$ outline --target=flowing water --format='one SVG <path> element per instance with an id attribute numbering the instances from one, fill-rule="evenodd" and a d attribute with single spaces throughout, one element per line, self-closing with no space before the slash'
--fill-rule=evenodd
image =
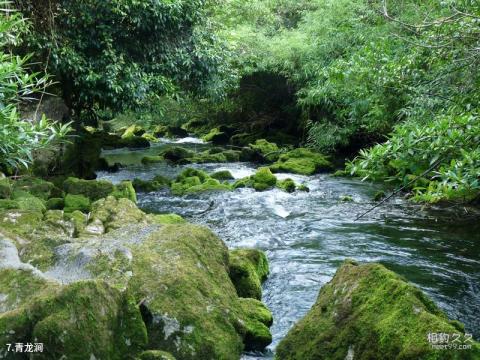
<path id="1" fill-rule="evenodd" d="M 320 175 L 310 177 L 279 174 L 279 178 L 290 177 L 299 183 L 305 183 L 312 191 L 290 194 L 277 190 L 257 192 L 251 189 L 241 189 L 231 192 L 216 192 L 191 195 L 186 197 L 173 197 L 167 189 L 159 192 L 138 194 L 139 206 L 146 211 L 164 213 L 175 212 L 185 217 L 191 222 L 208 226 L 222 238 L 230 248 L 251 247 L 265 250 L 270 263 L 271 273 L 263 288 L 263 300 L 273 313 L 274 323 L 272 327 L 273 342 L 266 353 L 245 355 L 246 359 L 272 358 L 275 347 L 288 331 L 312 306 L 321 287 L 330 280 L 343 260 L 349 257 L 362 262 L 380 262 L 420 287 L 452 318 L 464 322 L 468 332 L 478 339 L 480 334 L 480 224 L 472 209 L 454 209 L 436 208 L 427 210 L 398 198 L 391 200 L 357 222 L 356 217 L 371 208 L 373 194 L 382 187 L 349 179 Z M 160 164 L 145 166 L 138 163 L 145 151 L 116 150 L 104 153 L 108 161 L 130 164 L 116 173 L 98 173 L 99 177 L 115 182 L 135 178 L 150 179 L 157 175 L 173 177 L 184 168 Z M 248 163 L 195 165 L 208 171 L 230 170 L 236 179 L 253 174 L 256 165 Z M 193 148 L 204 148 L 203 144 L 185 142 L 181 145 Z M 354 202 L 343 202 L 339 199 L 345 195 L 350 195 Z M 146 151 L 156 154 L 165 143 Z"/>

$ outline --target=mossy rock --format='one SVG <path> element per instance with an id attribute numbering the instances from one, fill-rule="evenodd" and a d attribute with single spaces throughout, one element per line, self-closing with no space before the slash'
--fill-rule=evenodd
<path id="1" fill-rule="evenodd" d="M 238 296 L 245 298 L 253 298 L 261 300 L 262 292 L 261 284 L 266 280 L 269 272 L 269 268 L 268 261 L 265 254 L 262 251 L 254 249 L 239 249 L 230 251 L 229 256 L 229 271 L 230 277 L 236 289 Z"/>
<path id="2" fill-rule="evenodd" d="M 179 196 L 187 194 L 200 192 L 211 191 L 228 191 L 232 189 L 229 184 L 221 183 L 217 180 L 211 177 L 204 171 L 191 168 L 186 168 L 171 184 L 171 190 L 173 194 Z"/>
<path id="3" fill-rule="evenodd" d="M 31 211 L 45 212 L 47 209 L 44 201 L 32 195 L 28 196 L 15 198 L 18 204 L 18 208 L 22 210 Z"/>
<path id="4" fill-rule="evenodd" d="M 147 224 L 147 216 L 142 211 L 138 209 L 134 202 L 126 198 L 122 198 L 118 199 L 112 196 L 108 197 L 97 201 L 93 203 L 89 223 L 93 223 L 97 220 L 103 224 L 106 232 L 116 229 L 118 229 L 128 224 Z"/>
<path id="5" fill-rule="evenodd" d="M 131 125 L 131 126 L 127 128 L 124 132 L 121 137 L 123 139 L 129 139 L 137 136 L 141 136 L 146 133 L 145 132 L 145 131 L 141 126 L 137 125 Z"/>
<path id="6" fill-rule="evenodd" d="M 110 195 L 118 199 L 123 198 L 127 199 L 135 203 L 137 202 L 137 199 L 136 192 L 131 181 L 123 181 L 116 185 L 115 184 L 114 190 Z"/>
<path id="7" fill-rule="evenodd" d="M 302 184 L 298 186 L 297 189 L 299 191 L 306 192 L 310 192 L 310 188 L 304 184 Z"/>
<path id="8" fill-rule="evenodd" d="M 92 201 L 95 201 L 108 196 L 115 190 L 114 186 L 111 182 L 104 180 L 86 180 L 70 177 L 63 184 L 64 189 L 67 194 L 78 195 L 82 195 L 88 198 Z"/>
<path id="9" fill-rule="evenodd" d="M 151 164 L 160 163 L 165 161 L 165 158 L 162 156 L 150 155 L 152 156 L 146 156 L 141 159 L 142 164 Z"/>
<path id="10" fill-rule="evenodd" d="M 141 314 L 133 298 L 127 293 L 119 291 L 100 281 L 79 281 L 67 286 L 54 288 L 45 293 L 35 294 L 27 303 L 15 310 L 0 314 L 0 329 L 4 329 L 0 334 L 0 344 L 15 343 L 20 339 L 24 342 L 32 343 L 39 342 L 44 344 L 43 358 L 54 359 L 64 358 L 81 359 L 123 359 L 131 357 L 138 353 L 146 346 L 147 336 L 145 325 L 142 320 Z"/>
<path id="11" fill-rule="evenodd" d="M 75 237 L 79 237 L 84 231 L 87 225 L 87 215 L 78 210 L 76 210 L 70 213 L 65 213 L 64 217 L 68 220 L 71 221 L 74 227 L 74 232 L 73 236 Z"/>
<path id="12" fill-rule="evenodd" d="M 323 155 L 304 148 L 298 148 L 281 155 L 280 156 L 277 162 L 270 166 L 271 172 L 284 172 L 305 175 L 312 175 L 322 171 L 332 170 L 332 163 Z"/>
<path id="13" fill-rule="evenodd" d="M 377 202 L 382 200 L 387 196 L 385 192 L 386 191 L 381 190 L 377 191 L 374 195 L 373 200 Z"/>
<path id="14" fill-rule="evenodd" d="M 206 142 L 210 142 L 216 145 L 224 145 L 228 143 L 230 138 L 230 136 L 226 133 L 222 131 L 218 128 L 213 128 L 209 133 L 202 137 L 202 139 Z"/>
<path id="15" fill-rule="evenodd" d="M 248 311 L 243 306 L 228 275 L 228 250 L 223 242 L 207 228 L 186 224 L 165 225 L 158 231 L 150 235 L 148 239 L 133 249 L 132 276 L 129 282 L 129 289 L 136 297 L 137 301 L 143 301 L 141 306 L 147 326 L 149 340 L 148 349 L 161 349 L 170 353 L 178 359 L 192 360 L 197 359 L 214 360 L 219 359 L 238 360 L 244 348 L 244 343 L 248 334 L 253 337 L 252 343 L 265 345 L 265 332 L 257 331 L 260 326 L 255 314 L 259 311 Z"/>
<path id="16" fill-rule="evenodd" d="M 137 359 L 140 360 L 176 360 L 174 356 L 169 353 L 163 351 L 155 350 L 149 350 L 143 352 L 139 355 Z"/>
<path id="17" fill-rule="evenodd" d="M 361 265 L 347 260 L 337 271 L 333 279 L 321 289 L 317 301 L 307 315 L 295 325 L 277 347 L 276 359 L 285 360 L 342 360 L 350 358 L 367 359 L 381 358 L 388 359 L 480 359 L 480 348 L 478 343 L 473 343 L 472 350 L 453 351 L 433 349 L 427 338 L 428 333 L 438 333 L 457 334 L 463 339 L 463 330 L 459 329 L 458 322 L 453 322 L 418 288 L 406 282 L 400 277 L 379 264 L 374 263 Z"/>
<path id="18" fill-rule="evenodd" d="M 267 140 L 263 139 L 258 139 L 254 144 L 250 144 L 249 147 L 260 155 L 262 159 L 266 160 L 264 161 L 272 162 L 276 161 L 279 157 L 279 153 L 280 149 L 278 147 L 275 143 L 268 142 Z"/>
<path id="19" fill-rule="evenodd" d="M 180 138 L 184 138 L 188 136 L 190 134 L 186 130 L 178 126 L 167 126 L 166 136 L 168 137 L 175 138 L 179 137 Z"/>
<path id="20" fill-rule="evenodd" d="M 122 139 L 122 147 L 126 147 L 132 149 L 138 149 L 149 148 L 150 146 L 150 141 L 140 136 L 133 136 L 135 137 L 131 137 L 124 139 Z"/>
<path id="21" fill-rule="evenodd" d="M 149 141 L 150 142 L 158 142 L 158 140 L 156 136 L 155 136 L 151 133 L 144 133 L 141 137 Z"/>
<path id="22" fill-rule="evenodd" d="M 158 137 L 162 137 L 166 135 L 168 130 L 168 127 L 163 125 L 158 125 L 156 126 L 155 126 L 152 132 L 154 136 L 158 138 Z"/>
<path id="23" fill-rule="evenodd" d="M 352 196 L 350 195 L 343 195 L 340 197 L 340 201 L 345 202 L 354 202 L 354 200 Z"/>
<path id="24" fill-rule="evenodd" d="M 272 173 L 269 168 L 263 167 L 264 168 L 259 168 L 255 174 L 251 176 L 251 179 L 253 183 L 253 188 L 257 191 L 264 191 L 272 188 L 276 185 L 277 181 L 277 179 Z"/>
<path id="25" fill-rule="evenodd" d="M 223 156 L 226 158 L 227 162 L 239 162 L 240 160 L 241 155 L 241 151 L 233 150 L 226 150 L 222 152 Z"/>
<path id="26" fill-rule="evenodd" d="M 14 190 L 20 190 L 25 191 L 34 196 L 43 200 L 47 200 L 51 195 L 55 188 L 55 186 L 53 183 L 37 178 L 23 178 L 14 182 Z"/>
<path id="27" fill-rule="evenodd" d="M 165 150 L 160 154 L 164 159 L 169 161 L 173 163 L 177 163 L 183 160 L 194 157 L 195 153 L 192 151 L 181 147 L 175 146 L 169 148 Z"/>
<path id="28" fill-rule="evenodd" d="M 64 211 L 68 213 L 70 212 L 70 213 L 78 210 L 79 211 L 86 213 L 90 212 L 91 207 L 91 203 L 90 199 L 82 195 L 77 195 L 67 194 L 64 200 Z"/>
<path id="29" fill-rule="evenodd" d="M 179 215 L 175 214 L 158 214 L 152 216 L 154 222 L 164 225 L 169 224 L 180 224 L 187 223 L 185 219 Z"/>
<path id="30" fill-rule="evenodd" d="M 297 186 L 293 180 L 289 178 L 287 179 L 278 181 L 277 183 L 277 187 L 282 190 L 286 192 L 291 193 L 295 192 Z"/>
<path id="31" fill-rule="evenodd" d="M 48 210 L 59 210 L 63 209 L 65 204 L 64 199 L 65 198 L 52 198 L 47 201 L 46 206 Z"/>
<path id="32" fill-rule="evenodd" d="M 260 351 L 266 348 L 272 341 L 272 336 L 269 329 L 273 322 L 273 318 L 271 313 L 263 303 L 253 298 L 244 298 L 240 300 L 240 307 L 246 315 L 244 341 L 246 351 Z"/>
<path id="33" fill-rule="evenodd" d="M 212 178 L 223 181 L 226 180 L 233 180 L 234 178 L 230 171 L 226 170 L 221 170 L 223 171 L 218 171 L 210 175 Z"/>
<path id="34" fill-rule="evenodd" d="M 158 191 L 162 189 L 167 188 L 170 186 L 170 182 L 171 182 L 169 179 L 162 176 L 157 176 L 152 179 L 153 180 L 148 180 L 134 179 L 132 183 L 132 184 L 134 188 L 137 192 L 151 192 Z"/>

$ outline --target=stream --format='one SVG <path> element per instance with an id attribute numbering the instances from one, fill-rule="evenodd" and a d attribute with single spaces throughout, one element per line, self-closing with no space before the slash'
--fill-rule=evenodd
<path id="1" fill-rule="evenodd" d="M 230 248 L 249 247 L 263 249 L 268 256 L 271 273 L 263 288 L 263 300 L 273 313 L 274 321 L 272 328 L 273 342 L 264 354 L 245 354 L 244 359 L 272 359 L 275 347 L 288 331 L 314 304 L 320 288 L 330 280 L 343 260 L 349 258 L 364 262 L 379 262 L 421 288 L 452 318 L 465 322 L 466 331 L 478 339 L 480 334 L 480 225 L 466 209 L 434 207 L 427 209 L 400 198 L 392 199 L 358 221 L 354 219 L 373 206 L 372 196 L 383 186 L 323 174 L 309 177 L 277 173 L 279 179 L 290 177 L 298 183 L 305 183 L 310 189 L 310 193 L 300 192 L 289 194 L 277 189 L 258 193 L 251 189 L 240 189 L 230 192 L 212 192 L 179 197 L 172 196 L 168 190 L 138 194 L 138 206 L 148 212 L 180 214 L 191 222 L 209 226 Z M 97 177 L 115 182 L 137 178 L 148 180 L 159 174 L 172 178 L 185 167 L 163 164 L 141 165 L 140 160 L 145 155 L 158 154 L 162 148 L 172 145 L 170 141 L 162 141 L 149 149 L 134 151 L 123 149 L 105 151 L 104 156 L 109 163 L 120 163 L 127 166 L 115 173 L 99 172 Z M 250 163 L 192 165 L 207 171 L 229 170 L 236 179 L 253 174 L 257 165 Z M 182 146 L 201 151 L 208 146 L 193 138 L 176 141 Z M 353 202 L 343 202 L 339 199 L 346 194 L 352 197 Z"/>

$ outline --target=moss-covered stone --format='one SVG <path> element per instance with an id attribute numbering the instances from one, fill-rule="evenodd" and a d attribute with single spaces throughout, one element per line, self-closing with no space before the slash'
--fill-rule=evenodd
<path id="1" fill-rule="evenodd" d="M 213 128 L 209 133 L 202 137 L 202 141 L 203 140 L 207 142 L 212 142 L 213 144 L 220 145 L 228 144 L 230 137 L 227 133 L 222 131 L 218 128 Z"/>
<path id="2" fill-rule="evenodd" d="M 270 166 L 271 172 L 284 172 L 305 175 L 312 175 L 319 172 L 332 169 L 332 163 L 323 155 L 304 148 L 298 148 L 281 155 L 280 156 L 277 162 Z"/>
<path id="3" fill-rule="evenodd" d="M 82 212 L 87 213 L 90 211 L 91 207 L 91 201 L 86 197 L 82 195 L 77 195 L 67 194 L 64 201 L 64 211 L 67 212 L 72 212 L 77 210 Z"/>
<path id="4" fill-rule="evenodd" d="M 383 200 L 386 196 L 386 195 L 385 191 L 381 190 L 377 191 L 374 195 L 373 199 L 375 200 L 373 201 L 379 201 Z"/>
<path id="5" fill-rule="evenodd" d="M 186 223 L 185 219 L 179 215 L 175 214 L 158 214 L 156 215 L 152 215 L 153 221 L 160 224 L 164 225 L 169 224 L 179 224 Z"/>
<path id="6" fill-rule="evenodd" d="M 51 195 L 55 188 L 55 186 L 53 183 L 37 178 L 32 178 L 26 177 L 28 178 L 23 178 L 14 182 L 14 190 L 21 190 L 27 192 L 32 195 L 43 200 L 47 200 Z"/>
<path id="7" fill-rule="evenodd" d="M 280 150 L 276 144 L 275 143 L 271 143 L 264 139 L 259 139 L 253 144 L 251 144 L 248 146 L 258 154 L 265 160 L 270 162 L 274 162 L 275 161 L 279 158 L 279 154 Z"/>
<path id="8" fill-rule="evenodd" d="M 269 329 L 273 322 L 273 318 L 271 313 L 262 302 L 252 298 L 244 298 L 240 300 L 240 306 L 246 316 L 244 325 L 245 327 L 245 339 L 244 337 L 245 350 L 250 351 L 262 350 L 272 342 L 272 336 Z"/>
<path id="9" fill-rule="evenodd" d="M 123 181 L 116 185 L 115 184 L 114 190 L 110 195 L 118 199 L 123 198 L 127 199 L 135 203 L 137 202 L 137 199 L 136 192 L 131 181 Z"/>
<path id="10" fill-rule="evenodd" d="M 192 151 L 181 147 L 175 146 L 165 150 L 160 154 L 164 159 L 169 161 L 173 163 L 177 163 L 185 159 L 191 158 L 195 156 L 195 153 Z"/>
<path id="11" fill-rule="evenodd" d="M 244 347 L 243 343 L 247 338 L 247 334 L 252 334 L 252 343 L 262 343 L 265 334 L 255 330 L 253 324 L 258 325 L 251 311 L 247 311 L 243 306 L 228 275 L 228 250 L 222 241 L 206 228 L 185 224 L 166 225 L 152 235 L 143 243 L 133 249 L 132 276 L 128 286 L 138 301 L 142 301 L 142 311 L 147 325 L 149 340 L 148 348 L 167 351 L 177 358 L 186 360 L 201 359 L 209 360 L 222 359 L 238 359 Z"/>
<path id="12" fill-rule="evenodd" d="M 163 351 L 155 350 L 150 350 L 142 352 L 138 357 L 138 360 L 176 360 L 174 356 L 169 353 Z"/>
<path id="13" fill-rule="evenodd" d="M 353 202 L 354 200 L 352 196 L 350 195 L 344 195 L 340 196 L 340 201 L 345 202 Z"/>
<path id="14" fill-rule="evenodd" d="M 263 167 L 264 168 L 259 168 L 255 174 L 251 176 L 251 179 L 253 183 L 253 188 L 257 191 L 264 191 L 270 189 L 275 186 L 277 182 L 277 178 L 272 174 L 269 168 Z"/>
<path id="15" fill-rule="evenodd" d="M 170 185 L 171 180 L 162 176 L 157 176 L 152 179 L 153 180 L 148 181 L 139 179 L 134 179 L 132 183 L 132 184 L 134 188 L 137 192 L 151 192 L 158 191 L 164 188 L 168 188 Z"/>
<path id="16" fill-rule="evenodd" d="M 191 193 L 201 192 L 208 191 L 228 191 L 232 189 L 230 185 L 225 183 L 221 183 L 217 180 L 212 178 L 205 172 L 197 169 L 188 168 L 183 171 L 176 179 L 171 185 L 171 190 L 173 194 L 179 196 Z"/>
<path id="17" fill-rule="evenodd" d="M 268 261 L 265 254 L 262 251 L 254 249 L 239 249 L 230 251 L 229 256 L 229 271 L 230 277 L 236 289 L 238 296 L 246 298 L 253 298 L 261 300 L 262 292 L 261 284 L 265 281 L 268 275 L 269 271 Z"/>
<path id="18" fill-rule="evenodd" d="M 141 136 L 146 133 L 145 132 L 145 131 L 141 126 L 137 125 L 132 125 L 126 129 L 122 135 L 122 139 L 128 139 L 137 136 Z"/>
<path id="19" fill-rule="evenodd" d="M 287 179 L 278 181 L 277 183 L 277 187 L 280 189 L 289 193 L 294 193 L 297 187 L 297 186 L 293 180 L 289 178 Z"/>
<path id="20" fill-rule="evenodd" d="M 60 210 L 64 208 L 64 199 L 62 198 L 51 198 L 46 202 L 46 206 L 48 210 Z"/>
<path id="21" fill-rule="evenodd" d="M 76 237 L 80 236 L 84 231 L 87 225 L 87 215 L 78 210 L 76 210 L 70 213 L 65 213 L 64 217 L 68 220 L 71 221 L 74 227 L 74 232 L 73 236 Z"/>
<path id="22" fill-rule="evenodd" d="M 164 162 L 165 160 L 165 158 L 163 156 L 151 155 L 150 156 L 146 156 L 141 159 L 142 164 L 149 165 L 147 164 L 152 164 Z"/>
<path id="23" fill-rule="evenodd" d="M 29 211 L 34 211 L 45 212 L 46 210 L 45 202 L 42 200 L 34 196 L 29 196 L 25 197 L 20 197 L 16 199 L 18 206 L 19 209 Z"/>
<path id="24" fill-rule="evenodd" d="M 299 191 L 306 192 L 310 192 L 310 188 L 304 184 L 302 184 L 298 186 L 297 189 Z"/>
<path id="25" fill-rule="evenodd" d="M 218 171 L 210 175 L 212 178 L 223 181 L 224 180 L 233 180 L 234 178 L 230 171 L 226 170 L 222 170 L 224 171 Z"/>
<path id="26" fill-rule="evenodd" d="M 378 358 L 389 359 L 480 359 L 480 348 L 478 343 L 473 343 L 473 350 L 451 351 L 433 349 L 427 338 L 429 333 L 457 334 L 463 339 L 463 331 L 460 331 L 456 322 L 449 321 L 446 315 L 420 290 L 379 264 L 368 264 L 360 265 L 348 260 L 340 267 L 332 280 L 321 289 L 316 303 L 307 315 L 299 321 L 277 347 L 276 358 L 284 360 L 315 360 L 374 359 Z"/>
<path id="27" fill-rule="evenodd" d="M 43 358 L 54 359 L 61 358 L 84 359 L 123 359 L 132 357 L 145 347 L 147 340 L 146 329 L 139 310 L 133 298 L 127 293 L 123 293 L 100 281 L 79 281 L 67 286 L 53 289 L 49 293 L 36 295 L 26 304 L 15 310 L 0 314 L 0 343 L 3 349 L 5 344 L 21 341 L 32 343 L 39 342 L 44 344 Z"/>
<path id="28" fill-rule="evenodd" d="M 98 219 L 103 225 L 106 232 L 116 229 L 118 229 L 125 225 L 134 223 L 145 224 L 147 223 L 147 216 L 140 210 L 136 206 L 133 202 L 125 198 L 116 199 L 115 197 L 110 196 L 105 199 L 102 199 L 92 204 L 92 209 L 89 222 L 91 223 Z"/>
<path id="29" fill-rule="evenodd" d="M 82 195 L 90 199 L 91 201 L 95 201 L 101 198 L 105 198 L 114 191 L 114 186 L 111 182 L 104 180 L 86 180 L 70 177 L 65 181 L 63 185 L 64 189 L 67 194 L 78 195 Z"/>

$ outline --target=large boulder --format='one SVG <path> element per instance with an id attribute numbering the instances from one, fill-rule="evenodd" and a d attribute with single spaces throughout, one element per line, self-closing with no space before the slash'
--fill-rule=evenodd
<path id="1" fill-rule="evenodd" d="M 229 191 L 232 189 L 230 185 L 226 183 L 222 183 L 218 180 L 211 177 L 206 173 L 204 171 L 190 168 L 186 168 L 171 184 L 171 190 L 173 194 L 179 196 L 187 194 L 209 191 Z"/>
<path id="2" fill-rule="evenodd" d="M 478 343 L 472 343 L 472 350 L 462 350 L 434 349 L 428 339 L 429 334 L 446 334 L 464 339 L 464 328 L 458 321 L 450 321 L 444 313 L 420 290 L 383 266 L 375 263 L 361 265 L 347 260 L 338 270 L 332 280 L 321 289 L 316 303 L 307 315 L 295 325 L 277 347 L 276 359 L 287 360 L 309 360 L 384 359 L 480 359 L 480 348 Z"/>
<path id="3" fill-rule="evenodd" d="M 230 265 L 228 249 L 222 241 L 206 228 L 189 224 L 182 218 L 173 214 L 153 215 L 143 213 L 131 200 L 109 196 L 93 203 L 90 215 L 77 211 L 65 213 L 61 210 L 42 212 L 11 210 L 0 210 L 0 352 L 11 342 L 43 342 L 46 349 L 45 358 L 101 359 L 148 358 L 205 359 L 239 359 L 243 350 L 261 350 L 271 342 L 269 327 L 272 322 L 271 312 L 257 299 L 239 297 L 229 275 Z"/>

